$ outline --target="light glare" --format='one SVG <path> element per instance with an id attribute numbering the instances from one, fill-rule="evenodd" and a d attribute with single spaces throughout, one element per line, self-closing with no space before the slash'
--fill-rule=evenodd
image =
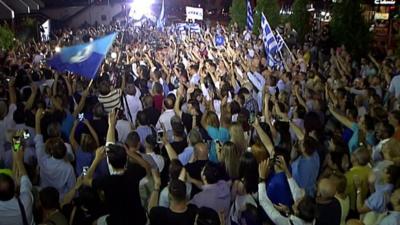
<path id="1" fill-rule="evenodd" d="M 136 0 L 130 4 L 131 8 L 129 15 L 129 16 L 135 20 L 139 20 L 144 16 L 150 15 L 152 14 L 151 9 L 151 7 L 154 2 L 154 0 Z"/>

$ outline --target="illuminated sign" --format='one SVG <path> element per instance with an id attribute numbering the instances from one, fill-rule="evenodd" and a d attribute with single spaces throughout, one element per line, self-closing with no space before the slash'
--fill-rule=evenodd
<path id="1" fill-rule="evenodd" d="M 396 4 L 396 0 L 374 0 L 374 3 L 378 5 L 392 5 Z"/>

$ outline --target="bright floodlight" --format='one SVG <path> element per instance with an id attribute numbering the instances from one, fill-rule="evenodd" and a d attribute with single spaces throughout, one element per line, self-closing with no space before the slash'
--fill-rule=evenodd
<path id="1" fill-rule="evenodd" d="M 154 0 L 136 0 L 132 3 L 131 4 L 131 9 L 129 15 L 129 16 L 135 20 L 139 20 L 144 16 L 153 14 L 151 12 L 151 7 L 154 2 Z"/>
<path id="2" fill-rule="evenodd" d="M 58 46 L 55 47 L 55 52 L 59 53 L 61 50 L 62 49 Z"/>

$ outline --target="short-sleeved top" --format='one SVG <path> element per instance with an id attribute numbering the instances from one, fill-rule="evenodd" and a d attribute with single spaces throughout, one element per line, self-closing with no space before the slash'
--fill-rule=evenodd
<path id="1" fill-rule="evenodd" d="M 316 225 L 340 225 L 341 219 L 341 207 L 339 201 L 335 198 L 333 198 L 331 202 L 326 204 L 317 204 L 317 214 Z"/>
<path id="2" fill-rule="evenodd" d="M 146 216 L 145 211 L 141 204 L 139 193 L 139 181 L 146 176 L 146 172 L 144 168 L 136 164 L 129 164 L 127 170 L 121 175 L 111 175 L 104 177 L 93 179 L 93 188 L 103 190 L 105 195 L 105 203 L 109 213 L 107 220 L 107 225 L 142 225 L 146 224 Z"/>
<path id="3" fill-rule="evenodd" d="M 229 131 L 225 128 L 222 127 L 218 128 L 210 126 L 208 126 L 207 129 L 207 131 L 212 140 L 209 155 L 209 160 L 213 162 L 218 162 L 216 151 L 216 142 L 214 141 L 219 140 L 222 144 L 230 139 Z"/>
<path id="4" fill-rule="evenodd" d="M 365 205 L 372 210 L 376 212 L 381 213 L 385 212 L 387 208 L 387 203 L 388 205 L 390 197 L 392 190 L 393 192 L 394 186 L 391 184 L 379 184 L 375 183 L 375 192 L 370 195 L 365 201 Z"/>
<path id="5" fill-rule="evenodd" d="M 186 211 L 182 213 L 176 213 L 172 211 L 168 208 L 159 206 L 151 209 L 149 217 L 151 225 L 162 225 L 166 224 L 181 225 L 193 225 L 195 221 L 195 218 L 197 214 L 197 208 L 195 205 L 189 204 Z"/>
<path id="6" fill-rule="evenodd" d="M 122 107 L 121 106 L 121 98 L 122 90 L 120 89 L 115 89 L 111 91 L 106 95 L 99 95 L 98 99 L 100 103 L 102 103 L 106 112 L 108 113 L 112 111 L 113 109 Z"/>
<path id="7" fill-rule="evenodd" d="M 308 157 L 302 156 L 298 157 L 295 161 L 293 161 L 291 166 L 293 177 L 300 187 L 305 189 L 307 195 L 311 196 L 315 196 L 315 192 L 316 190 L 315 185 L 319 172 L 320 165 L 320 161 L 319 156 L 317 151 L 315 151 L 312 155 Z"/>

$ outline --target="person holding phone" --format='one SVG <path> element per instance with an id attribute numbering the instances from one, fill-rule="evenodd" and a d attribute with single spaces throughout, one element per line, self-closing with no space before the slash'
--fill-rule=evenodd
<path id="1" fill-rule="evenodd" d="M 13 143 L 14 150 L 13 148 L 12 154 L 14 167 L 13 176 L 8 175 L 4 173 L 0 173 L 0 213 L 1 217 L 0 221 L 0 225 L 18 225 L 23 224 L 25 225 L 34 224 L 32 211 L 33 207 L 32 184 L 28 177 L 26 169 L 23 162 L 24 158 L 24 146 L 20 143 L 18 144 L 14 142 Z M 19 193 L 16 192 L 17 180 L 19 184 Z"/>

